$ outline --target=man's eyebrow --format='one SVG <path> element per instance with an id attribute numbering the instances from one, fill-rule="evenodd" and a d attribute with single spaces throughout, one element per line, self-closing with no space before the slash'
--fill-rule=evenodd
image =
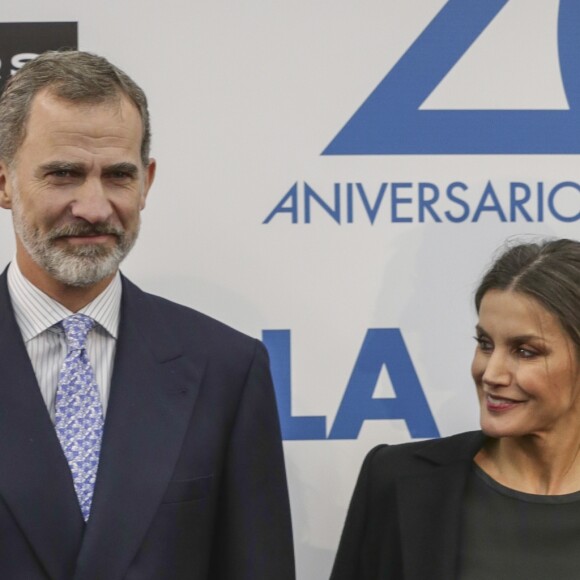
<path id="1" fill-rule="evenodd" d="M 49 173 L 63 171 L 67 171 L 75 173 L 80 173 L 85 171 L 85 165 L 77 162 L 61 161 L 56 160 L 45 164 L 40 165 L 40 170 L 44 173 Z"/>
<path id="2" fill-rule="evenodd" d="M 138 166 L 134 164 L 129 162 L 122 162 L 109 165 L 103 168 L 103 173 L 109 174 L 112 173 L 124 173 L 129 175 L 133 177 L 138 175 L 139 171 Z"/>

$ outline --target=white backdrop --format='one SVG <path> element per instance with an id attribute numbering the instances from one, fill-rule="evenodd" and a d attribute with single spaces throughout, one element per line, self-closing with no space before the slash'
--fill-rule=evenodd
<path id="1" fill-rule="evenodd" d="M 573 186 L 562 189 L 554 203 L 562 222 L 545 204 L 543 221 L 532 211 L 538 194 L 530 202 L 531 222 L 520 211 L 510 222 L 509 183 L 521 181 L 537 192 L 537 182 L 545 184 L 545 197 L 558 182 L 580 182 L 580 162 L 575 154 L 320 155 L 324 149 L 442 8 L 445 0 L 311 0 L 234 2 L 221 0 L 105 0 L 97 3 L 84 0 L 21 0 L 3 5 L 2 22 L 76 21 L 79 25 L 79 48 L 104 55 L 139 81 L 149 96 L 153 127 L 153 155 L 158 159 L 158 174 L 144 213 L 141 238 L 122 270 L 143 288 L 200 310 L 258 338 L 264 330 L 291 330 L 292 415 L 326 417 L 327 432 L 333 423 L 368 328 L 399 328 L 441 436 L 477 427 L 477 404 L 469 373 L 475 320 L 471 297 L 478 278 L 502 240 L 519 233 L 578 237 L 580 194 Z M 569 109 L 558 62 L 558 0 L 510 0 L 423 104 L 421 109 L 534 109 L 565 110 Z M 356 440 L 286 440 L 285 448 L 293 514 L 299 580 L 321 580 L 328 576 L 354 481 L 365 453 L 376 443 L 410 440 L 406 422 L 399 420 L 367 420 Z M 470 205 L 471 217 L 459 223 L 418 219 L 417 184 L 427 182 L 437 185 L 442 193 L 435 212 L 460 214 L 461 207 L 442 195 L 449 183 L 462 182 L 468 188 L 461 196 Z M 351 224 L 346 218 L 346 184 L 359 182 L 373 204 L 383 183 L 408 183 L 399 196 L 410 199 L 393 209 L 390 184 L 372 225 L 358 197 Z M 340 225 L 315 201 L 308 224 L 303 211 L 305 183 L 332 206 L 336 183 L 343 203 Z M 507 221 L 501 222 L 497 208 L 483 211 L 475 222 L 471 219 L 489 180 L 505 210 Z M 9 213 L 0 213 L 0 264 L 10 261 L 14 251 Z M 263 223 L 295 183 L 299 210 L 295 224 L 289 212 L 276 212 L 268 223 Z M 396 396 L 387 372 L 381 374 L 374 397 Z"/>

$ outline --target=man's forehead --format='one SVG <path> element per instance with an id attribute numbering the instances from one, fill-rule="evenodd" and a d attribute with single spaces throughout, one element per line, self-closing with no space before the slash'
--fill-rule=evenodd
<path id="1" fill-rule="evenodd" d="M 128 115 L 140 117 L 139 110 L 133 101 L 126 95 L 120 91 L 117 93 L 107 97 L 97 98 L 76 99 L 72 100 L 59 95 L 56 88 L 47 87 L 38 92 L 33 98 L 31 102 L 28 118 L 28 123 L 32 117 L 44 117 L 54 114 L 66 115 L 67 112 L 73 115 L 81 113 L 86 114 L 97 111 L 106 111 L 112 115 L 117 115 L 122 118 Z"/>
<path id="2" fill-rule="evenodd" d="M 42 146 L 53 147 L 86 147 L 90 150 L 101 151 L 118 148 L 140 152 L 143 129 L 139 111 L 132 102 L 124 95 L 101 102 L 72 101 L 61 98 L 47 90 L 35 95 L 25 127 L 24 137 L 19 150 Z"/>

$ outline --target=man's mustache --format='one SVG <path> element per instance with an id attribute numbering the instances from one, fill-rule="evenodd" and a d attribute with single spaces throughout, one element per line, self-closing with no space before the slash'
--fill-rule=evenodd
<path id="1" fill-rule="evenodd" d="M 125 233 L 123 229 L 117 226 L 111 224 L 103 223 L 92 224 L 86 223 L 77 223 L 75 224 L 68 224 L 57 227 L 51 230 L 49 236 L 50 241 L 63 237 L 81 236 L 113 235 L 121 238 Z"/>

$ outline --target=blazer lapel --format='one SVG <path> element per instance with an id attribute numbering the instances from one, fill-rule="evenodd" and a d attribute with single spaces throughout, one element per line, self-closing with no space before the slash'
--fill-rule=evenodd
<path id="1" fill-rule="evenodd" d="M 410 580 L 448 580 L 456 578 L 460 540 L 460 525 L 463 494 L 473 457 L 483 444 L 483 436 L 479 431 L 467 436 L 463 435 L 447 440 L 447 447 L 428 447 L 417 454 L 425 464 L 424 473 L 402 478 L 398 482 L 397 488 L 400 504 L 401 544 L 403 548 L 404 578 Z"/>
<path id="2" fill-rule="evenodd" d="M 205 355 L 200 351 L 198 361 L 182 356 L 182 347 L 157 309 L 157 301 L 124 280 L 121 321 L 98 475 L 91 512 L 74 580 L 116 580 L 122 578 L 134 557 L 154 516 L 174 469 L 193 408 L 205 363 Z"/>
<path id="3" fill-rule="evenodd" d="M 44 402 L 24 343 L 13 313 L 7 286 L 6 271 L 0 276 L 0 493 L 48 574 L 53 580 L 65 580 L 71 577 L 82 540 L 84 527 L 69 468 L 61 448 Z"/>

